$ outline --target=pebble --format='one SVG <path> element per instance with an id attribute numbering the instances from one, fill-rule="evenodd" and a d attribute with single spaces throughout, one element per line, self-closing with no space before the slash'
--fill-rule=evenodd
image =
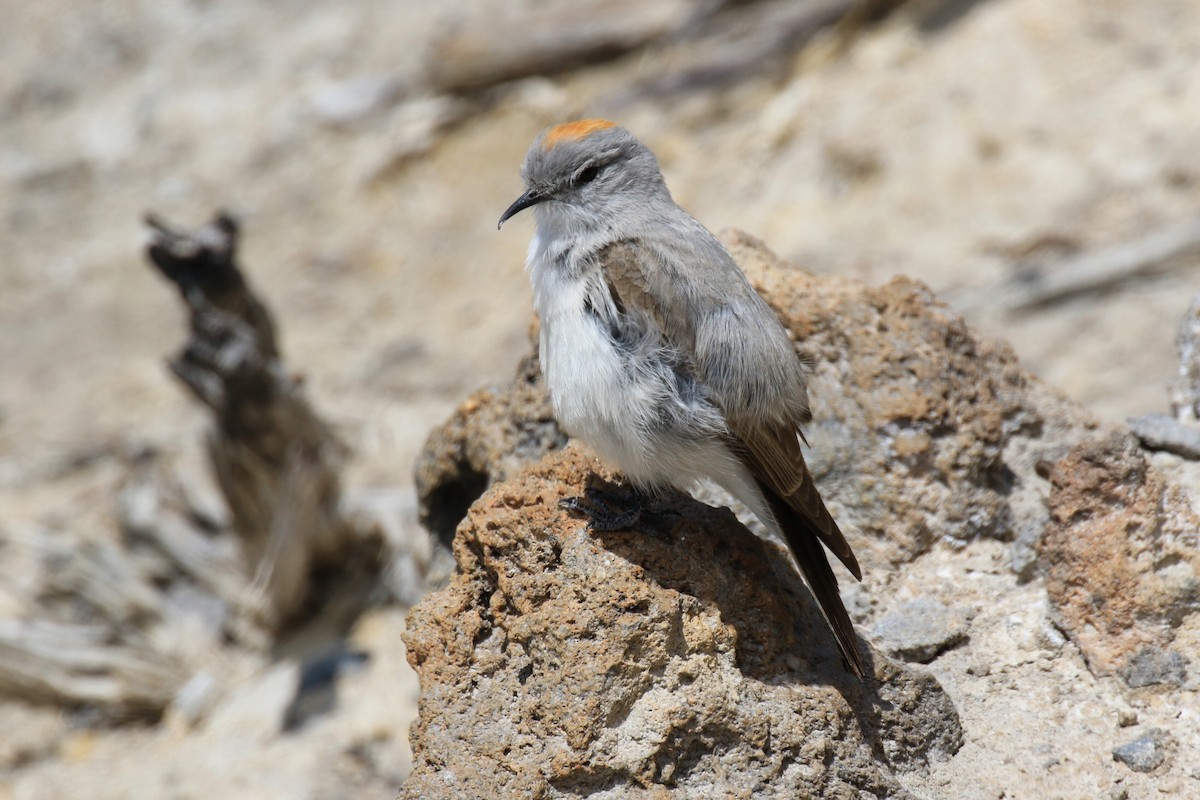
<path id="1" fill-rule="evenodd" d="M 1114 759 L 1123 763 L 1134 771 L 1143 773 L 1152 771 L 1158 767 L 1166 760 L 1167 752 L 1167 747 L 1170 741 L 1169 734 L 1164 730 L 1156 728 L 1137 738 L 1113 749 L 1112 754 Z"/>
<path id="2" fill-rule="evenodd" d="M 964 641 L 967 637 L 967 627 L 963 617 L 940 602 L 925 598 L 919 598 L 903 604 L 880 619 L 875 626 L 873 633 L 889 653 L 910 662 L 928 663 L 941 653 Z"/>
<path id="3" fill-rule="evenodd" d="M 1177 651 L 1158 647 L 1145 646 L 1134 654 L 1120 671 L 1121 676 L 1130 687 L 1137 688 L 1154 685 L 1182 686 L 1187 676 L 1188 659 Z"/>

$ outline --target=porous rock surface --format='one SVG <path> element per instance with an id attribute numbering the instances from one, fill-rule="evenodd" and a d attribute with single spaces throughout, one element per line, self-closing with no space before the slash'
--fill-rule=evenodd
<path id="1" fill-rule="evenodd" d="M 784 262 L 747 234 L 729 232 L 724 241 L 754 284 L 779 314 L 812 367 L 809 391 L 815 421 L 804 431 L 812 447 L 812 467 L 823 493 L 836 504 L 835 517 L 861 532 L 854 545 L 869 562 L 899 564 L 925 552 L 941 536 L 965 541 L 978 536 L 1009 538 L 1019 522 L 1009 497 L 1022 486 L 1004 451 L 1013 439 L 1038 434 L 1048 413 L 1027 398 L 1026 387 L 1034 381 L 1022 371 L 1008 345 L 975 336 L 958 314 L 936 299 L 924 284 L 900 276 L 877 288 L 846 278 L 812 276 Z"/>
<path id="2" fill-rule="evenodd" d="M 611 476 L 585 448 L 572 446 L 493 488 L 473 506 L 453 541 L 459 570 L 448 587 L 430 596 L 412 611 L 404 641 L 422 684 L 421 713 L 412 735 L 416 760 L 403 797 L 862 797 L 908 797 L 891 773 L 951 756 L 962 740 L 957 714 L 937 681 L 872 654 L 873 675 L 863 684 L 844 671 L 819 613 L 783 550 L 754 536 L 728 512 L 675 496 L 653 531 L 594 533 L 557 503 L 594 485 L 618 493 Z"/>
<path id="3" fill-rule="evenodd" d="M 422 524 L 448 546 L 455 528 L 472 502 L 491 484 L 505 479 L 546 452 L 563 446 L 567 440 L 556 424 L 547 394 L 540 378 L 540 366 L 535 356 L 521 360 L 514 382 L 502 389 L 485 389 L 474 393 L 456 409 L 451 418 L 431 432 L 416 464 L 414 478 L 420 500 L 419 515 Z"/>
<path id="4" fill-rule="evenodd" d="M 1139 661 L 1184 662 L 1181 655 L 1165 651 L 1158 660 L 1153 657 L 1170 644 L 1183 620 L 1200 608 L 1200 515 L 1182 487 L 1174 485 L 1162 471 L 1153 468 L 1130 436 L 1117 436 L 1080 445 L 1061 460 L 1045 466 L 1052 488 L 1049 499 L 1051 522 L 1040 548 L 1046 571 L 1046 590 L 1056 611 L 1056 622 L 1080 648 L 1093 673 L 1107 675 L 1122 669 L 1131 685 L 1156 681 L 1136 677 L 1149 671 Z"/>

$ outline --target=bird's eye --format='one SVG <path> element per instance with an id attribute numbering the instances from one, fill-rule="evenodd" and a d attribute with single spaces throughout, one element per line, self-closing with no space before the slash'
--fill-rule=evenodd
<path id="1" fill-rule="evenodd" d="M 582 170 L 575 179 L 574 183 L 578 186 L 586 185 L 595 179 L 598 175 L 600 170 L 595 166 L 589 166 Z"/>

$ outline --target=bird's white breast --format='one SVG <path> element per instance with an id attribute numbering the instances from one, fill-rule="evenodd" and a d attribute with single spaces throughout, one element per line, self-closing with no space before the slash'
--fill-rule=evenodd
<path id="1" fill-rule="evenodd" d="M 623 470 L 636 459 L 631 452 L 636 446 L 630 410 L 634 399 L 627 396 L 622 359 L 608 336 L 586 309 L 588 282 L 584 275 L 572 272 L 543 249 L 539 237 L 530 246 L 529 265 L 535 296 L 535 307 L 540 319 L 540 355 L 543 371 L 559 423 L 569 434 L 581 438 Z"/>
<path id="2" fill-rule="evenodd" d="M 636 484 L 646 487 L 669 485 L 686 488 L 701 477 L 729 475 L 740 470 L 735 459 L 714 435 L 724 422 L 710 406 L 696 407 L 680 399 L 673 375 L 656 368 L 645 352 L 619 348 L 597 314 L 587 310 L 612 302 L 595 267 L 593 275 L 536 237 L 530 247 L 528 263 L 540 322 L 540 358 L 557 420 L 567 433 L 582 440 Z"/>

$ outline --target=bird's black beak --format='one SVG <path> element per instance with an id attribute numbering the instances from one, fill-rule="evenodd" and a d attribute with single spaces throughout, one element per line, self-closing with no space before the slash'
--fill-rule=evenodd
<path id="1" fill-rule="evenodd" d="M 507 208 L 500 218 L 497 227 L 498 231 L 505 221 L 525 209 L 545 200 L 546 196 L 542 194 L 536 189 L 529 189 Z"/>

